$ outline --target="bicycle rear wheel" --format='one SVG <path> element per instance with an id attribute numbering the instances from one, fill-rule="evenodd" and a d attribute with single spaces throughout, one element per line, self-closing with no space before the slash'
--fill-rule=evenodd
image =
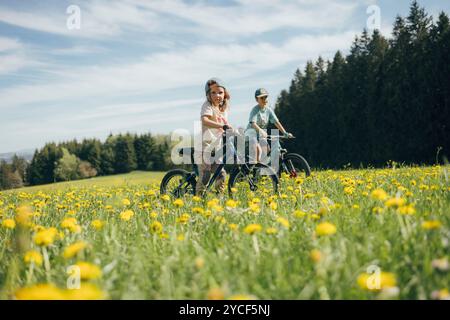
<path id="1" fill-rule="evenodd" d="M 248 196 L 250 193 L 254 196 L 259 196 L 264 197 L 268 195 L 278 194 L 278 177 L 274 170 L 269 166 L 259 163 L 252 165 L 248 164 L 240 166 L 231 172 L 228 184 L 228 188 L 230 196 L 237 197 Z"/>
<path id="2" fill-rule="evenodd" d="M 168 172 L 163 178 L 161 182 L 160 189 L 160 194 L 167 194 L 176 198 L 179 198 L 187 194 L 195 195 L 196 185 L 195 174 L 182 169 L 175 169 Z"/>

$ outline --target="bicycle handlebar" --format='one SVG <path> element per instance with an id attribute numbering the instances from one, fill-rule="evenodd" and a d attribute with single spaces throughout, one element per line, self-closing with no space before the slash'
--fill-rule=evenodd
<path id="1" fill-rule="evenodd" d="M 277 135 L 269 135 L 265 138 L 269 140 L 276 139 L 293 139 L 297 138 L 295 136 L 289 137 Z"/>

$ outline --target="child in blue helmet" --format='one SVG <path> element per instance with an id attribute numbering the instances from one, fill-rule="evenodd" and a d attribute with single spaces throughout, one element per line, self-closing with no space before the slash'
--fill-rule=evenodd
<path id="1" fill-rule="evenodd" d="M 249 122 L 245 133 L 249 140 L 250 148 L 254 148 L 251 152 L 256 155 L 256 160 L 260 163 L 262 154 L 266 155 L 268 150 L 267 135 L 267 130 L 269 123 L 274 124 L 285 137 L 293 138 L 293 135 L 287 132 L 268 103 L 268 98 L 269 94 L 267 90 L 263 88 L 260 88 L 255 91 L 255 99 L 258 104 L 252 108 L 250 113 Z"/>
<path id="2" fill-rule="evenodd" d="M 202 135 L 202 140 L 201 151 L 196 147 L 194 154 L 195 161 L 198 165 L 199 173 L 199 178 L 196 187 L 196 195 L 203 195 L 211 174 L 215 172 L 219 164 L 215 162 L 211 163 L 212 162 L 210 157 L 213 150 L 218 151 L 222 146 L 222 135 L 225 130 L 232 129 L 228 122 L 228 113 L 230 96 L 223 81 L 217 78 L 210 78 L 205 85 L 206 100 L 202 106 L 200 115 L 201 119 Z M 216 188 L 219 192 L 223 192 L 225 185 L 226 172 L 223 168 L 216 180 Z"/>

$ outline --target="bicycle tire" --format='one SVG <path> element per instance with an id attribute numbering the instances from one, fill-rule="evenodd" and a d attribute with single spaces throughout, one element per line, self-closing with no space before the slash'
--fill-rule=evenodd
<path id="1" fill-rule="evenodd" d="M 284 156 L 283 162 L 288 168 L 292 166 L 287 162 L 290 161 L 297 164 L 293 167 L 296 169 L 300 169 L 298 170 L 304 173 L 300 176 L 309 177 L 311 174 L 311 170 L 309 165 L 305 158 L 298 154 L 294 153 L 289 153 Z M 282 164 L 283 165 L 280 166 L 279 173 L 281 177 L 281 173 L 285 172 L 284 165 Z M 292 174 L 292 172 L 286 172 L 286 173 L 290 175 L 292 177 L 298 177 L 297 170 L 296 170 L 295 174 Z"/>
<path id="2" fill-rule="evenodd" d="M 193 177 L 190 181 L 186 181 L 190 176 L 191 178 L 193 174 L 183 169 L 173 169 L 166 173 L 161 182 L 160 189 L 160 194 L 166 194 L 170 193 L 176 197 L 182 196 L 187 193 L 195 195 L 196 187 L 196 181 Z M 168 190 L 168 186 L 171 180 L 177 177 L 177 176 L 181 178 L 179 188 L 181 188 L 177 194 L 177 190 Z M 184 183 L 187 183 L 187 185 L 183 186 Z"/>
<path id="3" fill-rule="evenodd" d="M 268 176 L 271 181 L 271 187 L 273 190 L 273 194 L 277 194 L 278 192 L 278 177 L 275 171 L 269 166 L 264 164 L 258 163 L 253 165 L 249 165 L 250 170 L 267 170 L 271 173 L 270 174 L 264 176 Z M 233 188 L 235 187 L 237 182 L 239 182 L 238 179 L 239 178 L 243 175 L 248 178 L 248 175 L 252 172 L 246 173 L 245 173 L 241 170 L 237 168 L 236 168 L 231 172 L 230 177 L 228 183 L 228 188 L 229 194 L 232 198 L 233 194 Z M 250 181 L 246 181 L 249 182 L 249 188 L 251 188 L 250 183 Z M 250 190 L 253 191 L 257 191 L 255 190 Z"/>

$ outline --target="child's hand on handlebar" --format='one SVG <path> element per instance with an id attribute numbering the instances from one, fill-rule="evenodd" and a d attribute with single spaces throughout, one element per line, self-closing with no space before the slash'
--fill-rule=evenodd
<path id="1" fill-rule="evenodd" d="M 259 134 L 262 138 L 267 138 L 268 135 L 266 131 L 265 130 L 261 130 L 260 129 Z"/>

